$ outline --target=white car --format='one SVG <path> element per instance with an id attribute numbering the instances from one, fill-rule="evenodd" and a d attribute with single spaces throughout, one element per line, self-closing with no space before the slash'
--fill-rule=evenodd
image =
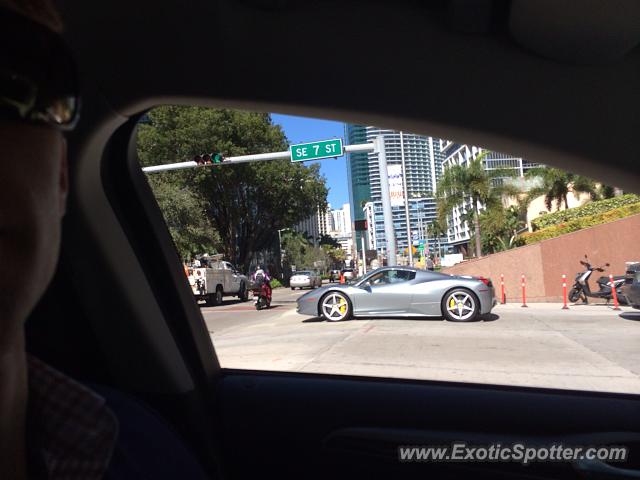
<path id="1" fill-rule="evenodd" d="M 343 274 L 345 280 L 347 281 L 352 280 L 356 277 L 354 270 L 350 268 L 348 268 L 342 270 L 342 276 Z"/>
<path id="2" fill-rule="evenodd" d="M 300 271 L 294 273 L 290 280 L 290 286 L 293 291 L 296 288 L 311 288 L 311 289 L 322 286 L 322 280 L 320 276 L 315 272 L 311 271 Z"/>

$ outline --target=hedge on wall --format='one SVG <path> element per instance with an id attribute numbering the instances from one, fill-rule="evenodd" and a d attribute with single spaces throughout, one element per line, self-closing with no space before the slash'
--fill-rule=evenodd
<path id="1" fill-rule="evenodd" d="M 531 221 L 534 231 L 561 224 L 580 218 L 587 217 L 606 212 L 627 205 L 634 204 L 640 202 L 640 196 L 632 194 L 626 194 L 614 198 L 590 202 L 582 206 L 543 215 Z"/>
<path id="2" fill-rule="evenodd" d="M 606 223 L 640 213 L 640 203 L 637 199 L 635 203 L 594 215 L 578 218 L 533 232 L 527 232 L 518 237 L 526 245 L 553 238 L 569 233 L 597 225 Z"/>

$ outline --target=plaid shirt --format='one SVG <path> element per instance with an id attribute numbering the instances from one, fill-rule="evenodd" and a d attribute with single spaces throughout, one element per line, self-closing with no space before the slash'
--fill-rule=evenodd
<path id="1" fill-rule="evenodd" d="M 115 417 L 105 404 L 105 400 L 89 389 L 35 358 L 30 356 L 28 360 L 29 396 L 27 426 L 27 441 L 29 472 L 29 478 L 53 480 L 73 480 L 78 479 L 89 480 L 102 478 L 107 470 L 115 444 L 118 431 L 118 423 Z"/>

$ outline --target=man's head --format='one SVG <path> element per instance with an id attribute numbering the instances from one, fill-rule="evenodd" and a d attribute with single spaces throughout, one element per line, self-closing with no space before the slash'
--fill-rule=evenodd
<path id="1" fill-rule="evenodd" d="M 52 8 L 44 1 L 14 1 L 0 0 L 0 41 L 10 52 L 0 58 L 0 351 L 4 351 L 15 339 L 28 315 L 44 292 L 54 273 L 60 246 L 61 225 L 68 188 L 65 139 L 62 131 L 71 128 L 77 115 L 77 91 L 73 64 L 58 35 L 60 24 Z"/>

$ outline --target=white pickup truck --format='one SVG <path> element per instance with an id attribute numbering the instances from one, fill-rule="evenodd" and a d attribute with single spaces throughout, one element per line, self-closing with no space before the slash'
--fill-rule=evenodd
<path id="1" fill-rule="evenodd" d="M 190 286 L 198 303 L 203 302 L 209 305 L 217 305 L 221 304 L 224 296 L 236 296 L 243 301 L 248 300 L 250 285 L 248 278 L 237 271 L 232 264 L 226 261 L 212 261 L 208 266 L 202 267 L 186 267 L 186 271 Z"/>

